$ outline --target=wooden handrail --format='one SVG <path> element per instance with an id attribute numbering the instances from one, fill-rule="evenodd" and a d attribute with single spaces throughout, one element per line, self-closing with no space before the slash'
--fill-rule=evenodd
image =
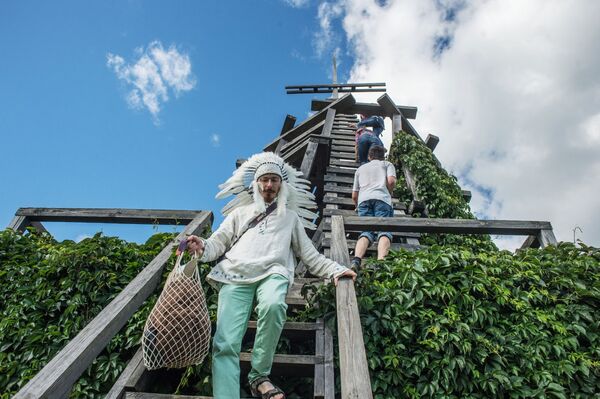
<path id="1" fill-rule="evenodd" d="M 340 371 L 342 398 L 350 398 L 373 399 L 368 366 L 357 300 L 353 281 L 349 278 L 341 278 L 336 288 L 336 299 L 340 364 Z M 335 215 L 332 218 L 332 229 L 331 258 L 342 265 L 349 265 L 350 261 L 345 235 L 343 216 Z"/>
<path id="2" fill-rule="evenodd" d="M 188 234 L 199 234 L 207 224 L 212 223 L 212 212 L 200 212 L 173 241 L 162 250 L 123 290 L 116 298 L 112 301 L 89 323 L 39 372 L 13 397 L 17 399 L 60 398 L 66 397 L 72 386 L 97 356 L 153 292 L 159 283 L 165 266 L 172 253 L 173 246 Z"/>

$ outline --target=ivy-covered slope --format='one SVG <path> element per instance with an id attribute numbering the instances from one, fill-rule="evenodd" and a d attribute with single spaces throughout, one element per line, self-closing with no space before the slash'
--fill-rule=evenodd
<path id="1" fill-rule="evenodd" d="M 564 243 L 543 249 L 529 249 L 515 254 L 498 250 L 487 236 L 427 235 L 420 240 L 427 247 L 415 252 L 406 251 L 392 252 L 385 261 L 371 261 L 359 274 L 356 287 L 373 390 L 376 398 L 482 398 L 503 397 L 526 398 L 600 398 L 600 249 Z M 473 218 L 454 177 L 446 173 L 436 161 L 428 148 L 407 133 L 398 133 L 394 140 L 389 158 L 398 170 L 399 182 L 395 193 L 408 204 L 413 196 L 405 187 L 401 164 L 410 169 L 418 182 L 418 193 L 427 205 L 429 217 L 454 218 Z M 333 286 L 319 289 L 313 299 L 315 305 L 305 317 L 336 313 Z"/>
<path id="2" fill-rule="evenodd" d="M 172 234 L 155 234 L 144 244 L 129 243 L 114 237 L 106 237 L 99 234 L 78 243 L 68 240 L 59 243 L 47 234 L 40 234 L 31 229 L 29 234 L 22 235 L 8 229 L 0 232 L 0 398 L 9 398 L 37 373 L 49 360 L 119 293 L 164 246 L 173 238 Z M 155 294 L 131 319 L 75 385 L 70 397 L 77 398 L 100 398 L 106 393 L 129 359 L 139 343 L 144 322 L 156 298 Z"/>

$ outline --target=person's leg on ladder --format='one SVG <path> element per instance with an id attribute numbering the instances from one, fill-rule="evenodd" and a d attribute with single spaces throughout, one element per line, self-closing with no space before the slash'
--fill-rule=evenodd
<path id="1" fill-rule="evenodd" d="M 287 278 L 278 274 L 273 274 L 260 281 L 256 290 L 257 302 L 256 310 L 257 316 L 257 330 L 252 355 L 251 363 L 252 367 L 247 380 L 251 382 L 261 377 L 268 377 L 270 374 L 274 355 L 286 318 L 287 303 L 285 303 L 289 282 Z M 265 392 L 273 388 L 268 382 L 259 385 L 260 392 Z"/>
<path id="2" fill-rule="evenodd" d="M 235 399 L 240 398 L 240 373 L 239 358 L 242 340 L 245 333 L 252 308 L 256 284 L 245 285 L 223 284 L 219 292 L 216 330 L 213 342 L 212 375 L 213 395 L 214 399 Z"/>
<path id="3" fill-rule="evenodd" d="M 378 238 L 378 260 L 382 260 L 388 255 L 389 251 L 391 245 L 392 237 L 391 233 L 387 232 L 380 232 L 377 234 Z M 379 200 L 375 200 L 374 209 L 374 216 L 379 217 L 393 217 L 394 212 L 393 207 L 389 204 L 383 201 Z"/>

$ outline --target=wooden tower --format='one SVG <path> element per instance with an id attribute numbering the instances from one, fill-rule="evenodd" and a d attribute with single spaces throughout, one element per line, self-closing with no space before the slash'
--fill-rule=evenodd
<path id="1" fill-rule="evenodd" d="M 393 134 L 411 134 L 433 151 L 439 139 L 431 134 L 423 141 L 408 120 L 416 118 L 417 107 L 399 106 L 386 94 L 382 94 L 375 103 L 357 103 L 352 92 L 385 91 L 385 83 L 334 84 L 286 87 L 289 94 L 316 93 L 333 93 L 332 99 L 311 101 L 311 117 L 296 125 L 296 118 L 289 115 L 285 117 L 280 134 L 264 147 L 264 151 L 274 151 L 300 170 L 311 181 L 316 194 L 320 216 L 312 240 L 316 248 L 341 264 L 349 265 L 349 249 L 353 248 L 360 230 L 381 230 L 394 232 L 392 249 L 405 248 L 418 250 L 420 233 L 527 235 L 524 246 L 544 246 L 556 243 L 550 222 L 459 219 L 437 219 L 425 217 L 423 201 L 417 195 L 415 178 L 410 170 L 402 166 L 402 172 L 415 200 L 408 207 L 394 199 L 395 216 L 391 218 L 357 217 L 350 197 L 353 177 L 357 167 L 354 152 L 354 129 L 350 126 L 357 122 L 356 114 L 378 115 L 391 119 Z M 185 228 L 172 245 L 166 246 L 115 299 L 109 304 L 17 394 L 14 398 L 67 398 L 70 388 L 115 335 L 156 289 L 175 243 L 187 234 L 198 234 L 212 222 L 212 213 L 207 211 L 146 210 L 122 209 L 76 209 L 20 208 L 9 227 L 22 232 L 29 225 L 44 230 L 43 221 L 67 221 L 84 222 L 186 224 Z M 282 335 L 294 342 L 310 339 L 315 343 L 314 353 L 309 355 L 276 354 L 272 374 L 313 377 L 313 398 L 334 398 L 335 378 L 341 381 L 342 398 L 372 398 L 368 367 L 354 285 L 351 279 L 342 279 L 336 288 L 339 356 L 339 375 L 334 375 L 334 352 L 332 332 L 320 318 L 309 323 L 287 322 Z M 114 385 L 107 398 L 172 399 L 185 397 L 147 392 L 149 383 L 157 375 L 144 369 L 139 349 Z M 291 308 L 305 306 L 306 302 L 300 293 L 303 285 L 318 279 L 304 277 L 304 267 L 300 264 L 297 271 L 298 276 L 286 299 Z M 241 353 L 242 370 L 248 370 L 251 353 Z M 255 334 L 256 323 L 251 321 L 247 335 Z M 410 217 L 420 211 L 424 217 Z M 470 197 L 470 193 L 462 192 L 465 197 Z"/>

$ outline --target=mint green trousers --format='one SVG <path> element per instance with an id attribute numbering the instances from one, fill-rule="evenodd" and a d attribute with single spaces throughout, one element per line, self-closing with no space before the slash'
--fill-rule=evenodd
<path id="1" fill-rule="evenodd" d="M 219 292 L 216 331 L 213 341 L 212 373 L 213 379 L 213 398 L 218 399 L 235 399 L 240 398 L 240 370 L 239 359 L 242 341 L 252 310 L 254 299 L 256 295 L 257 328 L 251 360 L 251 370 L 248 376 L 248 381 L 252 381 L 260 377 L 270 375 L 273 358 L 286 318 L 287 305 L 285 301 L 289 282 L 287 278 L 281 275 L 275 274 L 269 276 L 262 280 L 251 284 L 226 284 L 222 285 Z"/>

